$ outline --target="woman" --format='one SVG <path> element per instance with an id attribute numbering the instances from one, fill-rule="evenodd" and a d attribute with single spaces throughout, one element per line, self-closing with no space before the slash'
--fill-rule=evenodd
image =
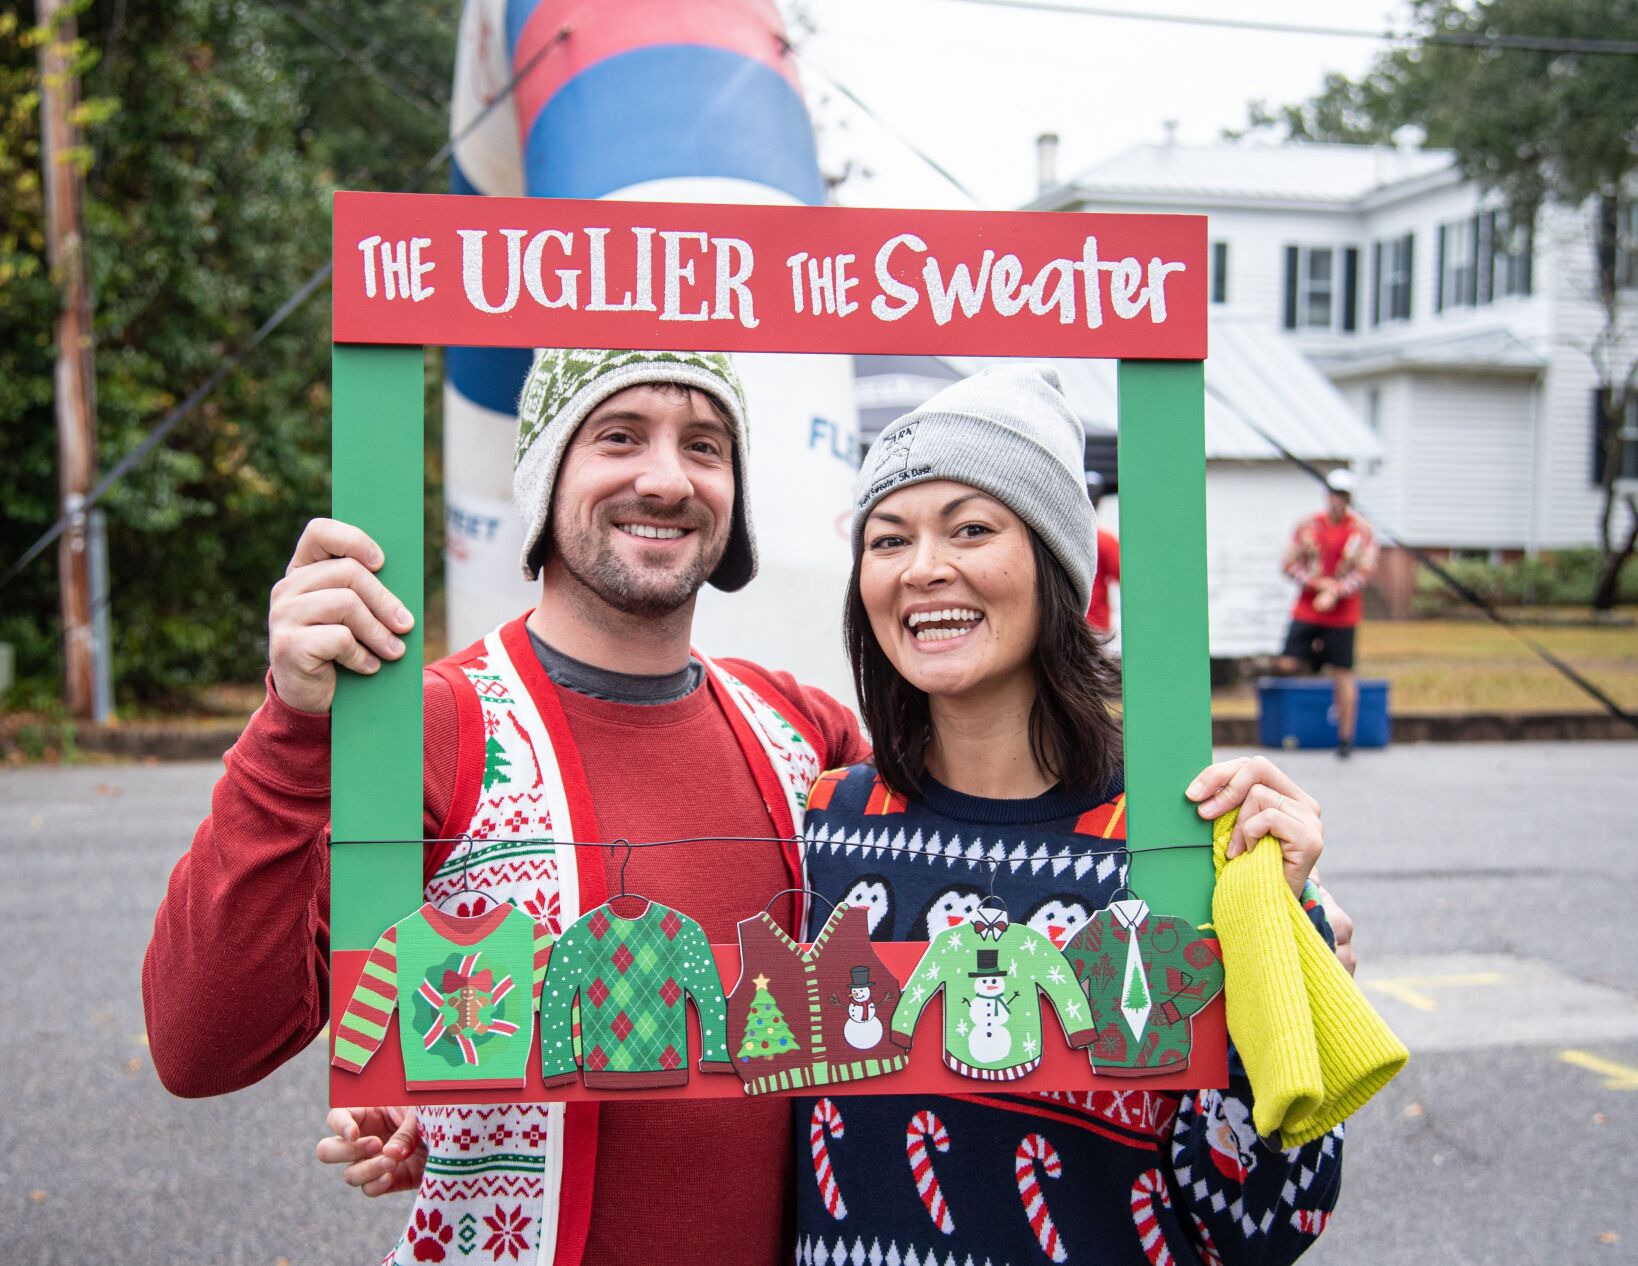
<path id="1" fill-rule="evenodd" d="M 873 940 L 922 940 L 970 918 L 992 886 L 984 856 L 1005 856 L 992 884 L 1010 916 L 1062 944 L 1121 893 L 1127 874 L 1116 670 L 1083 618 L 1095 565 L 1095 522 L 1082 479 L 1083 432 L 1050 370 L 1012 364 L 955 384 L 886 430 L 867 457 L 854 519 L 855 567 L 847 599 L 846 634 L 864 719 L 875 741 L 874 762 L 825 775 L 809 802 L 809 882 L 825 898 L 870 906 Z M 1285 1152 L 1261 1142 L 1250 1123 L 1250 1090 L 1236 1062 L 1229 1091 L 858 1097 L 798 1101 L 798 1261 L 1291 1262 L 1311 1243 L 1334 1205 L 1340 1179 L 1341 1131 Z M 1301 895 L 1322 845 L 1317 806 L 1274 767 L 1260 761 L 1212 766 L 1187 791 L 1206 818 L 1240 806 L 1231 855 L 1267 832 L 1279 836 L 1291 887 Z M 805 1127 L 836 1112 L 843 1123 L 818 1167 Z M 889 847 L 848 849 L 867 834 Z"/>

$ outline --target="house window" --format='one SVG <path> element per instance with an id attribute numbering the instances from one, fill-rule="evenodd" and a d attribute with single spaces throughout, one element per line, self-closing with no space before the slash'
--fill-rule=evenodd
<path id="1" fill-rule="evenodd" d="M 1533 230 L 1530 224 L 1511 224 L 1490 213 L 1492 253 L 1491 266 L 1491 292 L 1496 298 L 1531 295 L 1532 291 Z"/>
<path id="2" fill-rule="evenodd" d="M 1395 320 L 1406 320 L 1410 318 L 1413 272 L 1414 234 L 1408 233 L 1400 237 L 1374 242 L 1372 248 L 1375 288 L 1372 299 L 1372 324 Z"/>
<path id="3" fill-rule="evenodd" d="M 1298 274 L 1298 301 L 1299 325 L 1304 328 L 1329 328 L 1332 323 L 1334 280 L 1334 251 L 1329 248 L 1305 248 L 1300 250 Z"/>
<path id="4" fill-rule="evenodd" d="M 1630 393 L 1621 423 L 1618 478 L 1622 480 L 1638 480 L 1638 394 Z M 1602 391 L 1593 391 L 1594 447 L 1592 467 L 1592 484 L 1601 486 L 1605 475 L 1606 441 L 1614 421 L 1606 410 Z"/>
<path id="5" fill-rule="evenodd" d="M 1475 306 L 1478 302 L 1480 216 L 1474 216 L 1440 225 L 1438 237 L 1438 278 L 1436 309 L 1441 309 L 1461 306 Z"/>
<path id="6" fill-rule="evenodd" d="M 1638 287 L 1638 202 L 1627 202 L 1621 206 L 1618 214 L 1617 231 L 1616 280 L 1618 286 L 1625 288 Z"/>
<path id="7" fill-rule="evenodd" d="M 1216 241 L 1211 243 L 1210 272 L 1210 303 L 1219 305 L 1227 303 L 1228 244 L 1226 241 Z"/>
<path id="8" fill-rule="evenodd" d="M 1285 249 L 1285 303 L 1284 324 L 1286 329 L 1330 329 L 1333 325 L 1337 286 L 1336 251 L 1330 247 L 1311 247 L 1291 245 Z"/>

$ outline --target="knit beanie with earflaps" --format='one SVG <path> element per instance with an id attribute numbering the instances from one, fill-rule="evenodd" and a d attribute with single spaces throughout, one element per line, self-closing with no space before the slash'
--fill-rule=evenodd
<path id="1" fill-rule="evenodd" d="M 855 558 L 862 552 L 865 521 L 878 501 L 900 488 L 932 480 L 950 480 L 976 488 L 1000 500 L 1032 529 L 1067 572 L 1083 610 L 1088 606 L 1096 563 L 1096 521 L 1084 478 L 1085 437 L 1082 423 L 1064 396 L 1056 370 L 1036 363 L 996 365 L 946 387 L 912 412 L 894 421 L 883 431 L 866 456 L 856 489 L 852 541 Z"/>
<path id="2" fill-rule="evenodd" d="M 748 423 L 742 386 L 730 358 L 724 353 L 583 349 L 548 349 L 537 353 L 519 401 L 519 436 L 514 465 L 514 499 L 526 527 L 521 563 L 524 579 L 534 580 L 551 542 L 545 538 L 556 478 L 564 453 L 579 426 L 601 402 L 629 387 L 667 382 L 709 393 L 726 415 L 731 434 L 735 488 L 729 541 L 723 558 L 708 581 L 728 592 L 740 589 L 756 575 L 757 557 L 746 486 Z"/>

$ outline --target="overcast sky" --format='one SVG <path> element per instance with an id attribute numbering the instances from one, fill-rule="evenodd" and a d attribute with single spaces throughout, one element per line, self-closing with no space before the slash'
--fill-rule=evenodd
<path id="1" fill-rule="evenodd" d="M 1249 100 L 1285 103 L 1311 96 L 1330 69 L 1357 76 L 1383 46 L 1368 40 L 1202 28 L 1112 18 L 1029 12 L 948 0 L 807 0 L 819 30 L 804 42 L 804 85 L 821 131 L 821 152 L 828 168 L 850 155 L 873 175 L 850 180 L 840 195 L 846 205 L 970 207 L 974 205 L 814 73 L 820 67 L 849 88 L 891 127 L 942 163 L 990 209 L 1016 207 L 1035 194 L 1035 136 L 1046 130 L 1059 134 L 1061 179 L 1137 143 L 1161 141 L 1166 120 L 1175 120 L 1180 142 L 1207 143 L 1244 121 Z M 1390 0 L 1239 0 L 1214 4 L 1199 0 L 1083 0 L 1111 8 L 1373 29 L 1402 26 L 1402 6 Z"/>

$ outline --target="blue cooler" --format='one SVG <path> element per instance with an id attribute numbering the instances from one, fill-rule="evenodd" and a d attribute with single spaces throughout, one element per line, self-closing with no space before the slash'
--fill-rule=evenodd
<path id="1" fill-rule="evenodd" d="M 1336 748 L 1337 738 L 1333 683 L 1329 677 L 1317 678 L 1266 677 L 1258 679 L 1259 717 L 1259 743 L 1265 747 L 1289 749 L 1304 748 Z M 1354 745 L 1359 748 L 1384 748 L 1389 740 L 1388 682 L 1381 679 L 1358 679 L 1359 698 Z"/>

